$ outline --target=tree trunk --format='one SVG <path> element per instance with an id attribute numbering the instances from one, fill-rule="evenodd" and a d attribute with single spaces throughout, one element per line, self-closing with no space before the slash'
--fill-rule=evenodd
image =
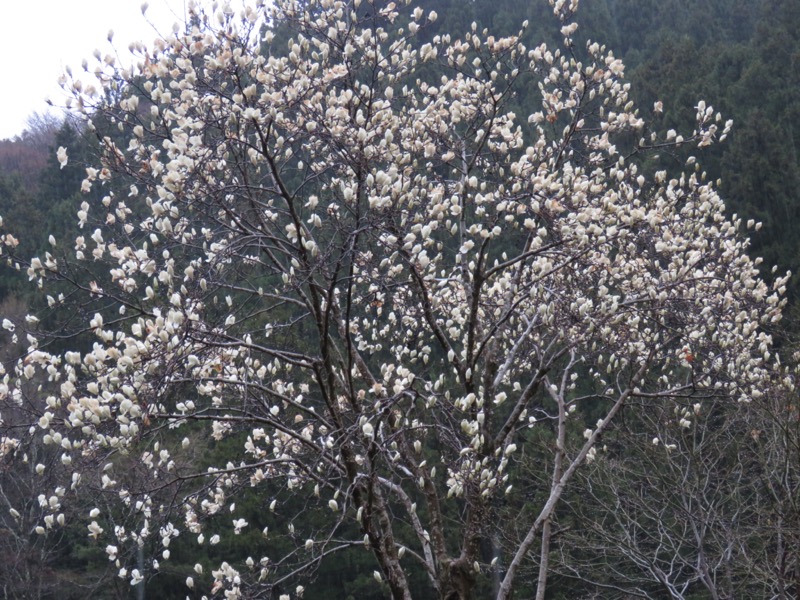
<path id="1" fill-rule="evenodd" d="M 464 556 L 452 561 L 442 566 L 442 573 L 440 578 L 441 584 L 441 596 L 442 600 L 471 600 L 475 581 L 475 575 L 472 566 Z"/>
<path id="2" fill-rule="evenodd" d="M 536 600 L 544 600 L 549 564 L 549 555 L 551 535 L 551 521 L 549 518 L 544 522 L 542 529 L 541 555 L 537 585 Z"/>

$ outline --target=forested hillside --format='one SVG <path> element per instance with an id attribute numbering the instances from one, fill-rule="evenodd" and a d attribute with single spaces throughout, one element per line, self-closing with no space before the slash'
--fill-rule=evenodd
<path id="1" fill-rule="evenodd" d="M 255 51 L 236 37 L 259 20 L 223 10 L 195 13 L 184 34 L 141 56 L 141 73 L 113 72 L 106 89 L 63 120 L 35 116 L 19 138 L 0 141 L 0 309 L 3 379 L 0 391 L 0 595 L 11 598 L 503 598 L 793 598 L 800 592 L 800 410 L 794 385 L 800 262 L 800 169 L 796 147 L 800 109 L 800 2 L 787 0 L 584 0 L 576 14 L 542 0 L 421 0 L 395 3 L 310 1 L 277 3 Z"/>

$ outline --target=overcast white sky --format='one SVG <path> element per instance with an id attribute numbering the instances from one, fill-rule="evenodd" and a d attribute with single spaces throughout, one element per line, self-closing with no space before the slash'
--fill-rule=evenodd
<path id="1" fill-rule="evenodd" d="M 105 54 L 111 49 L 106 37 L 110 28 L 114 32 L 114 45 L 120 57 L 129 58 L 128 43 L 138 39 L 150 45 L 157 34 L 155 28 L 166 35 L 175 21 L 183 21 L 184 0 L 150 0 L 145 18 L 141 12 L 142 0 L 3 0 L 0 10 L 0 96 L 0 139 L 14 137 L 24 129 L 27 117 L 35 111 L 44 112 L 49 109 L 44 99 L 49 96 L 55 101 L 63 94 L 56 81 L 67 64 L 77 72 L 84 57 L 92 64 L 92 52 L 97 48 Z"/>

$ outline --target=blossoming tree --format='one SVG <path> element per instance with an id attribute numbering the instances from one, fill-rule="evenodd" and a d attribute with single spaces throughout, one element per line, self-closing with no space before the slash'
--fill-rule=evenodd
<path id="1" fill-rule="evenodd" d="M 576 47 L 575 1 L 551 0 L 564 38 L 563 48 L 525 47 L 518 35 L 499 39 L 475 30 L 420 39 L 436 16 L 398 1 L 278 0 L 235 11 L 225 2 L 207 12 L 194 6 L 185 29 L 146 47 L 135 45 L 136 67 L 120 68 L 110 56 L 97 68 L 102 91 L 69 75 L 64 82 L 101 145 L 99 161 L 87 168 L 78 220 L 82 235 L 37 258 L 16 257 L 14 232 L 3 233 L 3 253 L 41 286 L 55 317 L 4 323 L 30 346 L 17 364 L 6 364 L 2 392 L 9 431 L 3 441 L 4 460 L 19 460 L 22 439 L 39 435 L 59 459 L 38 469 L 61 470 L 65 482 L 41 495 L 40 534 L 61 526 L 71 489 L 92 485 L 102 502 L 88 515 L 88 534 L 102 541 L 121 575 L 136 584 L 165 565 L 173 537 L 209 544 L 225 527 L 237 534 L 254 526 L 236 512 L 237 497 L 252 493 L 283 522 L 283 554 L 220 563 L 210 593 L 232 598 L 287 588 L 312 568 L 357 545 L 374 555 L 375 575 L 398 598 L 410 598 L 409 569 L 421 569 L 435 598 L 470 598 L 481 574 L 494 573 L 497 598 L 509 598 L 521 565 L 540 556 L 539 594 L 546 584 L 550 520 L 575 470 L 594 458 L 599 437 L 630 399 L 720 397 L 736 403 L 758 397 L 771 368 L 771 342 L 762 325 L 780 319 L 780 279 L 771 293 L 745 252 L 747 244 L 712 186 L 689 157 L 684 174 L 647 170 L 640 156 L 710 144 L 729 130 L 712 107 L 697 103 L 697 129 L 685 137 L 651 132 L 630 98 L 621 61 L 596 42 Z M 510 552 L 484 544 L 503 526 L 495 517 L 504 497 L 514 498 L 515 456 L 524 448 L 525 430 L 552 427 L 550 487 L 522 539 Z M 568 424 L 582 420 L 588 406 L 595 416 L 576 451 L 567 450 Z M 239 456 L 199 468 L 219 455 L 204 450 L 207 441 L 234 443 Z M 158 543 L 160 561 L 136 563 L 123 549 Z M 327 514 L 324 528 L 305 528 L 297 506 Z M 518 91 L 537 87 L 541 96 L 537 106 L 519 106 Z"/>

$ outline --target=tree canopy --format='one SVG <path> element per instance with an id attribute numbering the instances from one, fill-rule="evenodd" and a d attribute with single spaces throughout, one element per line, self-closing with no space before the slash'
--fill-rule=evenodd
<path id="1" fill-rule="evenodd" d="M 102 90 L 68 78 L 77 112 L 97 141 L 96 156 L 75 153 L 66 128 L 53 154 L 65 176 L 43 182 L 54 189 L 74 181 L 76 159 L 86 164 L 77 214 L 78 233 L 48 236 L 46 252 L 27 257 L 12 227 L 1 234 L 3 255 L 39 288 L 41 312 L 4 316 L 3 326 L 18 355 L 4 357 L 2 458 L 10 465 L 29 464 L 42 489 L 28 515 L 8 499 L 10 514 L 42 536 L 55 535 L 77 519 L 119 576 L 135 587 L 180 573 L 180 591 L 228 598 L 299 596 L 332 561 L 355 561 L 374 581 L 357 583 L 398 597 L 509 598 L 524 580 L 544 598 L 557 512 L 580 471 L 595 463 L 625 410 L 672 409 L 678 419 L 637 422 L 659 459 L 669 463 L 681 431 L 693 429 L 705 408 L 757 402 L 791 381 L 781 371 L 770 333 L 781 318 L 788 274 L 765 284 L 741 231 L 761 226 L 729 218 L 716 187 L 699 165 L 697 155 L 728 135 L 731 123 L 705 101 L 694 100 L 689 128 L 660 130 L 662 102 L 637 107 L 620 58 L 600 43 L 577 39 L 576 0 L 550 2 L 559 29 L 555 45 L 527 43 L 527 21 L 512 35 L 497 37 L 475 25 L 449 33 L 437 26 L 437 12 L 398 1 L 280 0 L 244 8 L 192 6 L 190 23 L 150 48 L 137 45 L 135 69 L 99 65 Z M 68 505 L 82 493 L 94 501 L 85 515 L 69 514 Z M 525 492 L 531 467 L 543 483 L 530 496 Z M 661 168 L 662 156 L 680 158 L 676 169 Z M 202 552 L 214 565 L 192 560 Z"/>

